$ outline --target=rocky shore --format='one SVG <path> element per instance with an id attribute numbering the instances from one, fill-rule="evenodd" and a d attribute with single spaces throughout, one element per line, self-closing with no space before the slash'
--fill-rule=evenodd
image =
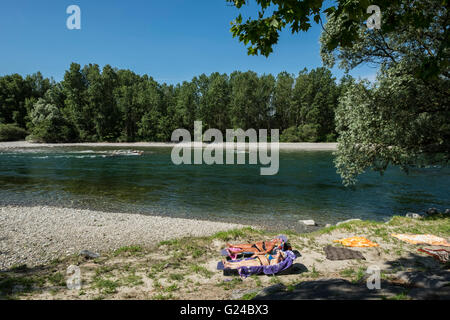
<path id="1" fill-rule="evenodd" d="M 206 236 L 221 231 L 245 227 L 237 224 L 154 216 L 149 216 L 136 214 L 114 213 L 85 210 L 39 206 L 31 207 L 7 206 L 0 208 L 0 270 L 4 270 L 17 265 L 25 264 L 29 267 L 45 264 L 54 259 L 76 254 L 83 250 L 102 252 L 116 249 L 127 245 L 136 244 L 151 246 L 161 241 L 189 236 Z"/>

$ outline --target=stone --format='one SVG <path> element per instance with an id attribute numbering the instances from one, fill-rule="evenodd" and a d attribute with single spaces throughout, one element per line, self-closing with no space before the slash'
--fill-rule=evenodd
<path id="1" fill-rule="evenodd" d="M 336 226 L 340 226 L 339 225 L 355 221 L 363 221 L 360 219 L 351 219 L 347 220 L 340 222 L 337 223 Z"/>
<path id="2" fill-rule="evenodd" d="M 328 228 L 332 226 L 331 224 L 327 224 L 326 223 L 325 228 Z"/>
<path id="3" fill-rule="evenodd" d="M 435 208 L 430 208 L 425 212 L 430 216 L 431 216 L 439 214 L 439 211 Z"/>
<path id="4" fill-rule="evenodd" d="M 307 226 L 316 226 L 316 224 L 314 220 L 301 220 L 298 222 L 302 223 Z"/>
<path id="5" fill-rule="evenodd" d="M 449 216 L 450 216 L 450 209 L 446 209 L 444 212 L 444 215 Z"/>
<path id="6" fill-rule="evenodd" d="M 406 215 L 407 218 L 416 219 L 422 219 L 422 215 L 421 215 L 417 213 L 408 212 Z"/>
<path id="7" fill-rule="evenodd" d="M 83 250 L 81 251 L 80 252 L 80 256 L 82 256 L 88 259 L 96 259 L 100 257 L 101 256 L 97 253 L 92 252 L 88 250 Z"/>

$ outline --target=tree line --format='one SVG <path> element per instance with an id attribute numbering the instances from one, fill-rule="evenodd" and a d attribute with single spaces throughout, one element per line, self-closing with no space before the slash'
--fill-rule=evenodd
<path id="1" fill-rule="evenodd" d="M 119 70 L 107 65 L 101 69 L 96 63 L 82 66 L 73 62 L 60 83 L 43 77 L 40 72 L 24 77 L 16 74 L 0 77 L 0 122 L 5 140 L 27 135 L 27 139 L 38 142 L 83 142 L 106 141 L 131 142 L 138 141 L 170 141 L 173 130 L 183 128 L 193 131 L 194 121 L 202 121 L 204 129 L 215 128 L 224 131 L 228 128 L 280 129 L 280 141 L 291 142 L 309 141 L 336 141 L 335 114 L 339 98 L 353 79 L 347 76 L 338 83 L 327 68 L 317 68 L 310 71 L 303 69 L 296 77 L 284 71 L 277 75 L 260 75 L 251 71 L 244 72 L 236 71 L 229 75 L 220 73 L 204 74 L 177 85 L 161 84 L 146 75 L 141 76 L 129 70 Z"/>

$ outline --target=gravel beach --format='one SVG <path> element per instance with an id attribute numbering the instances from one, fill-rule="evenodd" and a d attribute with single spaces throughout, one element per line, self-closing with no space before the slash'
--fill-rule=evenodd
<path id="1" fill-rule="evenodd" d="M 87 143 L 60 143 L 56 144 L 44 143 L 32 143 L 25 141 L 16 141 L 12 142 L 0 142 L 0 150 L 7 150 L 25 148 L 38 148 L 45 147 L 49 148 L 58 147 L 128 147 L 132 148 L 133 147 L 137 148 L 142 147 L 157 147 L 170 148 L 174 147 L 177 143 L 151 142 L 121 143 L 109 143 L 105 142 Z M 279 150 L 292 150 L 315 151 L 333 151 L 337 149 L 337 143 L 279 143 Z M 229 144 L 225 143 L 217 143 L 216 146 L 221 146 L 224 148 L 233 148 L 235 147 L 233 143 Z M 246 147 L 255 147 L 258 145 L 251 143 L 241 144 L 237 143 L 236 146 L 244 145 Z M 197 146 L 198 144 L 184 143 L 179 146 Z M 203 143 L 203 147 L 208 144 Z"/>
<path id="2" fill-rule="evenodd" d="M 244 225 L 196 220 L 122 213 L 108 213 L 95 211 L 41 206 L 29 207 L 6 206 L 0 208 L 0 270 L 4 270 L 18 264 L 26 264 L 31 267 L 47 263 L 54 259 L 78 253 L 82 250 L 101 252 L 112 250 L 129 245 L 150 245 L 165 240 L 187 236 L 206 236 L 221 231 L 244 227 Z"/>

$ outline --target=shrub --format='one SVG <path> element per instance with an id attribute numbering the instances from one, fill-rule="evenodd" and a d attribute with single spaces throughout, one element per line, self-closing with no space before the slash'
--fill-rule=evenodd
<path id="1" fill-rule="evenodd" d="M 298 134 L 298 130 L 297 127 L 293 126 L 294 127 L 290 127 L 284 130 L 280 136 L 280 142 L 300 142 L 300 138 Z"/>
<path id="2" fill-rule="evenodd" d="M 0 141 L 11 141 L 24 140 L 27 134 L 26 130 L 17 126 L 13 124 L 0 124 Z"/>
<path id="3" fill-rule="evenodd" d="M 298 127 L 298 134 L 300 138 L 300 141 L 305 142 L 317 142 L 319 139 L 319 125 L 315 124 L 306 124 Z"/>
<path id="4" fill-rule="evenodd" d="M 55 105 L 47 103 L 44 99 L 39 99 L 37 103 L 35 103 L 34 107 L 30 114 L 31 124 L 32 129 L 31 134 L 27 139 L 36 142 L 48 142 L 52 143 L 69 142 L 76 140 L 76 133 L 74 128 L 64 117 L 59 109 Z"/>

